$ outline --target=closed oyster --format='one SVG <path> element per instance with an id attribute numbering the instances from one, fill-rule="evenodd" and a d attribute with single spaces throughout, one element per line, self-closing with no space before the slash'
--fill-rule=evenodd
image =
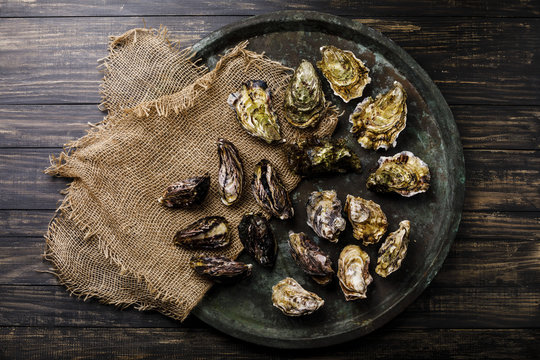
<path id="1" fill-rule="evenodd" d="M 268 221 L 262 214 L 254 214 L 250 213 L 244 215 L 238 226 L 238 233 L 245 250 L 259 263 L 264 266 L 271 267 L 274 265 L 277 253 L 277 245 Z"/>
<path id="2" fill-rule="evenodd" d="M 370 262 L 369 255 L 356 245 L 348 245 L 341 252 L 338 262 L 338 272 L 337 274 L 340 286 L 344 294 L 347 301 L 367 298 L 367 287 L 373 280 L 372 276 L 369 273 L 369 264 Z"/>
<path id="3" fill-rule="evenodd" d="M 362 240 L 364 245 L 374 244 L 378 242 L 386 232 L 388 224 L 386 216 L 379 205 L 372 201 L 350 195 L 347 195 L 345 206 L 345 211 L 348 215 L 349 220 L 353 227 L 353 236 L 358 240 Z"/>
<path id="4" fill-rule="evenodd" d="M 286 145 L 286 151 L 289 165 L 296 174 L 303 176 L 308 176 L 322 174 L 328 174 L 352 172 L 359 172 L 361 168 L 360 160 L 353 150 L 346 145 L 346 140 L 342 138 L 333 140 L 329 139 L 321 139 L 314 137 L 297 139 L 294 143 Z"/>
<path id="5" fill-rule="evenodd" d="M 222 202 L 226 205 L 231 205 L 237 201 L 241 195 L 243 184 L 243 166 L 237 149 L 231 142 L 224 139 L 218 139 L 218 151 L 220 166 L 218 176 L 218 181 L 220 189 Z"/>
<path id="6" fill-rule="evenodd" d="M 315 232 L 319 236 L 332 242 L 337 242 L 339 235 L 346 227 L 346 222 L 341 215 L 342 205 L 341 207 L 341 202 L 337 197 L 337 193 L 333 190 L 328 191 L 315 191 L 310 194 L 307 203 L 307 223 Z"/>
<path id="7" fill-rule="evenodd" d="M 286 316 L 301 316 L 310 314 L 317 310 L 324 305 L 324 300 L 314 293 L 306 290 L 297 282 L 292 278 L 289 277 L 282 280 L 272 287 L 272 299 L 273 305 L 282 311 Z"/>
<path id="8" fill-rule="evenodd" d="M 268 160 L 263 159 L 256 165 L 252 182 L 252 189 L 256 202 L 266 211 L 272 215 L 277 217 L 282 220 L 292 218 L 294 214 L 294 210 L 291 203 L 288 192 L 287 192 L 278 175 L 271 164 Z"/>
<path id="9" fill-rule="evenodd" d="M 324 111 L 326 102 L 320 81 L 312 64 L 308 60 L 303 60 L 295 71 L 287 88 L 285 93 L 284 104 L 284 116 L 291 125 L 300 128 L 314 127 L 319 121 Z"/>
<path id="10" fill-rule="evenodd" d="M 229 230 L 229 222 L 223 217 L 217 216 L 208 217 L 202 218 L 186 227 L 186 228 L 177 232 L 174 238 L 174 243 L 177 245 L 192 249 L 213 249 L 225 247 L 229 244 L 228 234 Z"/>
<path id="11" fill-rule="evenodd" d="M 223 256 L 217 256 L 213 257 L 207 256 L 199 256 L 195 257 L 192 257 L 190 261 L 190 267 L 196 271 L 199 274 L 209 278 L 218 283 L 229 283 L 237 281 L 247 277 L 251 275 L 252 266 L 253 265 L 235 261 Z"/>
<path id="12" fill-rule="evenodd" d="M 393 88 L 386 93 L 378 95 L 375 99 L 368 97 L 358 104 L 349 119 L 352 124 L 351 133 L 357 134 L 359 143 L 365 148 L 377 150 L 381 148 L 386 150 L 390 147 L 395 147 L 397 142 L 397 138 L 406 125 L 407 109 L 406 101 L 407 95 L 400 82 L 394 81 Z"/>
<path id="13" fill-rule="evenodd" d="M 345 102 L 349 102 L 350 100 L 361 96 L 366 85 L 370 83 L 369 70 L 362 61 L 357 58 L 351 51 L 343 50 L 330 45 L 321 47 L 322 60 L 317 63 L 323 74 L 329 82 L 331 87 L 336 95 L 342 98 Z"/>
<path id="14" fill-rule="evenodd" d="M 417 194 L 425 192 L 429 189 L 430 176 L 430 172 L 426 163 L 409 151 L 403 151 L 391 157 L 380 157 L 378 161 L 379 166 L 376 171 L 371 174 L 367 181 L 367 188 L 373 191 L 385 193 L 390 192 L 395 192 L 405 197 L 410 197 Z"/>
<path id="15" fill-rule="evenodd" d="M 189 178 L 178 182 L 167 187 L 167 188 L 163 194 L 157 201 L 170 208 L 183 208 L 202 203 L 208 192 L 210 185 L 210 177 L 207 173 L 206 175 Z"/>
<path id="16" fill-rule="evenodd" d="M 378 253 L 379 255 L 375 272 L 383 277 L 387 277 L 387 276 L 400 268 L 402 262 L 406 255 L 409 241 L 410 223 L 408 220 L 404 220 L 399 223 L 399 229 L 389 234 L 385 241 L 380 248 Z"/>
<path id="17" fill-rule="evenodd" d="M 330 257 L 325 253 L 312 241 L 303 233 L 291 233 L 289 235 L 289 240 L 290 254 L 303 271 L 312 276 L 313 279 L 318 283 L 322 285 L 328 284 L 332 279 L 334 272 L 332 268 L 332 263 Z"/>
<path id="18" fill-rule="evenodd" d="M 281 140 L 280 129 L 278 122 L 277 116 L 272 109 L 271 104 L 271 93 L 267 86 L 267 82 L 260 80 L 253 80 L 243 83 L 239 92 L 230 94 L 227 102 L 236 112 L 239 123 L 247 132 L 256 137 L 258 137 L 269 143 Z"/>

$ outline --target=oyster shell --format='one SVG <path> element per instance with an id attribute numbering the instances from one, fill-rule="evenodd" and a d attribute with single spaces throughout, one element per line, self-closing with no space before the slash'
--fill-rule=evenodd
<path id="1" fill-rule="evenodd" d="M 251 80 L 242 84 L 240 91 L 229 95 L 227 102 L 236 112 L 239 123 L 247 132 L 256 137 L 258 137 L 269 143 L 281 140 L 280 129 L 277 116 L 272 109 L 271 102 L 271 93 L 265 81 L 259 80 Z"/>
<path id="2" fill-rule="evenodd" d="M 259 263 L 264 266 L 271 267 L 274 265 L 277 253 L 277 245 L 268 221 L 262 214 L 254 214 L 250 213 L 243 216 L 238 226 L 238 233 L 245 250 Z"/>
<path id="3" fill-rule="evenodd" d="M 299 139 L 292 143 L 286 145 L 286 152 L 289 165 L 296 174 L 303 176 L 308 176 L 320 174 L 327 174 L 353 172 L 358 172 L 362 169 L 359 157 L 355 154 L 353 150 L 346 145 L 346 140 L 342 138 L 338 139 L 321 139 L 313 137 Z"/>
<path id="4" fill-rule="evenodd" d="M 338 272 L 337 274 L 340 286 L 345 296 L 345 299 L 348 301 L 366 298 L 367 288 L 370 283 L 374 280 L 369 273 L 369 264 L 370 260 L 369 255 L 356 245 L 348 245 L 341 252 L 338 262 Z"/>
<path id="5" fill-rule="evenodd" d="M 333 189 L 328 191 L 315 191 L 310 194 L 307 203 L 307 223 L 314 231 L 317 235 L 332 242 L 337 242 L 339 235 L 346 227 L 346 221 L 341 215 L 342 206 L 341 205 L 341 201 L 337 198 L 337 194 Z"/>
<path id="6" fill-rule="evenodd" d="M 409 220 L 404 220 L 399 223 L 399 228 L 395 231 L 389 234 L 379 250 L 379 255 L 375 272 L 381 276 L 386 277 L 400 268 L 402 262 L 406 255 L 409 242 L 410 224 Z"/>
<path id="7" fill-rule="evenodd" d="M 328 81 L 335 94 L 340 97 L 346 102 L 361 96 L 366 85 L 370 83 L 369 70 L 362 61 L 357 58 L 351 51 L 343 50 L 330 45 L 321 47 L 322 60 L 316 63 Z"/>
<path id="8" fill-rule="evenodd" d="M 268 160 L 262 159 L 255 167 L 254 175 L 251 183 L 254 196 L 257 203 L 266 211 L 272 215 L 277 217 L 282 220 L 292 218 L 294 214 L 294 210 L 291 203 L 288 192 L 287 192 L 278 175 L 271 164 Z"/>
<path id="9" fill-rule="evenodd" d="M 310 314 L 317 310 L 324 305 L 324 300 L 314 293 L 306 290 L 297 282 L 292 278 L 289 277 L 282 280 L 272 287 L 272 299 L 273 305 L 282 311 L 286 316 L 301 316 Z"/>
<path id="10" fill-rule="evenodd" d="M 221 194 L 221 199 L 224 205 L 231 205 L 237 201 L 241 195 L 243 184 L 243 169 L 242 162 L 237 149 L 231 142 L 224 139 L 219 139 L 217 144 L 218 146 L 218 153 L 220 164 L 218 175 L 218 181 Z"/>
<path id="11" fill-rule="evenodd" d="M 251 275 L 252 266 L 253 265 L 235 261 L 223 256 L 217 256 L 213 257 L 207 256 L 199 256 L 195 257 L 192 257 L 190 261 L 190 267 L 196 271 L 199 274 L 209 278 L 218 283 L 229 283 L 237 281 L 247 277 Z"/>
<path id="12" fill-rule="evenodd" d="M 426 163 L 409 151 L 403 151 L 391 157 L 380 157 L 378 161 L 379 168 L 369 176 L 366 184 L 368 189 L 377 192 L 387 193 L 388 192 L 395 192 L 405 197 L 410 197 L 417 194 L 425 192 L 429 189 L 430 176 L 430 172 Z"/>
<path id="13" fill-rule="evenodd" d="M 345 211 L 348 215 L 349 220 L 353 227 L 353 236 L 358 240 L 362 240 L 364 245 L 374 244 L 378 242 L 386 232 L 388 224 L 386 216 L 379 205 L 372 201 L 350 195 L 347 195 L 345 206 Z"/>
<path id="14" fill-rule="evenodd" d="M 198 176 L 189 178 L 178 182 L 167 187 L 167 188 L 163 194 L 157 201 L 170 208 L 183 208 L 202 203 L 208 192 L 210 185 L 210 176 L 206 174 L 203 176 Z"/>
<path id="15" fill-rule="evenodd" d="M 357 134 L 359 143 L 365 148 L 377 150 L 381 148 L 386 150 L 390 147 L 395 147 L 397 142 L 397 138 L 406 125 L 407 111 L 406 99 L 407 95 L 400 82 L 394 81 L 393 88 L 386 93 L 378 95 L 375 99 L 368 97 L 358 104 L 349 119 L 352 124 L 351 133 Z"/>
<path id="16" fill-rule="evenodd" d="M 291 125 L 300 128 L 314 127 L 319 121 L 325 109 L 325 98 L 320 81 L 312 64 L 306 60 L 302 60 L 300 64 L 296 69 L 286 90 L 284 101 L 284 116 Z"/>
<path id="17" fill-rule="evenodd" d="M 332 263 L 330 257 L 325 253 L 312 241 L 302 232 L 300 233 L 291 233 L 289 235 L 289 240 L 290 254 L 303 271 L 312 276 L 313 279 L 318 283 L 322 285 L 328 284 L 332 279 L 334 272 L 332 268 Z"/>
<path id="18" fill-rule="evenodd" d="M 221 248 L 229 245 L 228 232 L 229 234 L 229 223 L 224 217 L 218 216 L 211 216 L 202 218 L 186 227 L 186 228 L 177 232 L 174 238 L 174 243 L 177 245 L 192 249 L 212 249 Z"/>

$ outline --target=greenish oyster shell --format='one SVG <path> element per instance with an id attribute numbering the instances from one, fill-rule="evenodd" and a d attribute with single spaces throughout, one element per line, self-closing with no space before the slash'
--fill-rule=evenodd
<path id="1" fill-rule="evenodd" d="M 273 305 L 283 312 L 285 315 L 294 317 L 299 316 L 308 315 L 316 311 L 324 305 L 324 300 L 314 293 L 306 290 L 295 280 L 289 277 L 282 280 L 272 287 L 272 299 Z"/>
<path id="2" fill-rule="evenodd" d="M 325 110 L 325 97 L 322 88 L 321 82 L 312 64 L 306 60 L 302 60 L 300 64 L 295 71 L 286 90 L 284 100 L 284 115 L 287 121 L 292 125 L 299 128 L 315 127 L 323 115 Z"/>
<path id="3" fill-rule="evenodd" d="M 248 213 L 243 216 L 238 226 L 238 233 L 245 250 L 262 266 L 271 267 L 274 265 L 277 254 L 277 245 L 268 221 L 261 213 L 257 214 Z"/>
<path id="4" fill-rule="evenodd" d="M 224 139 L 219 139 L 217 144 L 218 146 L 218 153 L 220 165 L 218 175 L 218 181 L 222 203 L 228 206 L 234 204 L 241 196 L 243 185 L 243 177 L 244 175 L 242 163 L 238 150 L 231 142 Z"/>
<path id="5" fill-rule="evenodd" d="M 348 245 L 341 252 L 338 262 L 338 270 L 337 274 L 340 286 L 344 294 L 347 301 L 367 298 L 367 288 L 372 283 L 373 279 L 369 272 L 369 266 L 370 260 L 369 255 L 356 245 Z"/>
<path id="6" fill-rule="evenodd" d="M 321 47 L 322 60 L 316 63 L 318 67 L 328 81 L 335 94 L 347 102 L 355 98 L 361 97 L 365 86 L 371 82 L 369 75 L 369 70 L 361 60 L 357 58 L 351 51 L 343 50 L 330 45 Z"/>
<path id="7" fill-rule="evenodd" d="M 312 276 L 313 280 L 322 285 L 325 285 L 331 282 L 334 272 L 332 268 L 332 262 L 329 256 L 325 253 L 311 240 L 303 232 L 299 233 L 289 232 L 289 240 L 290 254 L 304 272 Z"/>
<path id="8" fill-rule="evenodd" d="M 342 207 L 341 202 L 337 197 L 336 191 L 332 190 L 327 190 L 325 191 L 315 191 L 311 193 L 308 199 L 306 208 L 307 212 L 307 223 L 314 231 L 317 235 L 332 242 L 337 242 L 341 232 L 345 230 L 346 225 L 346 221 L 341 215 Z"/>
<path id="9" fill-rule="evenodd" d="M 387 218 L 379 205 L 372 201 L 350 195 L 347 195 L 345 206 L 345 211 L 353 228 L 353 236 L 358 240 L 363 241 L 363 245 L 375 244 L 380 240 L 387 230 L 388 225 Z"/>
<path id="10" fill-rule="evenodd" d="M 406 127 L 407 109 L 406 101 L 407 97 L 405 90 L 399 82 L 395 81 L 392 89 L 383 94 L 379 94 L 375 99 L 368 97 L 358 104 L 349 119 L 352 124 L 351 133 L 358 135 L 358 141 L 363 148 L 377 150 L 381 148 L 386 150 L 390 147 L 395 147 L 397 143 L 397 138 L 401 132 Z"/>
<path id="11" fill-rule="evenodd" d="M 210 177 L 207 173 L 206 175 L 193 177 L 180 181 L 167 187 L 162 196 L 157 200 L 166 207 L 175 208 L 185 208 L 202 203 L 206 196 L 210 187 Z"/>
<path id="12" fill-rule="evenodd" d="M 294 217 L 294 210 L 290 200 L 289 195 L 277 173 L 269 161 L 265 159 L 256 164 L 251 186 L 256 202 L 266 211 L 270 214 L 277 217 L 282 220 L 288 219 Z"/>
<path id="13" fill-rule="evenodd" d="M 191 224 L 184 229 L 177 232 L 173 240 L 176 245 L 192 249 L 216 249 L 228 246 L 230 241 L 228 236 L 229 232 L 229 223 L 224 217 L 218 216 L 211 216 L 202 218 Z"/>
<path id="14" fill-rule="evenodd" d="M 249 133 L 254 136 L 262 139 L 270 144 L 270 143 L 282 140 L 277 116 L 272 109 L 271 92 L 268 88 L 267 83 L 261 80 L 251 80 L 242 84 L 240 91 L 230 95 L 227 101 L 231 108 L 236 111 L 237 118 L 241 126 Z"/>
<path id="15" fill-rule="evenodd" d="M 290 168 L 297 174 L 301 176 L 307 176 L 323 174 L 345 173 L 350 172 L 360 172 L 361 168 L 361 163 L 359 158 L 350 147 L 346 146 L 346 140 L 342 138 L 338 139 L 321 139 L 313 137 L 299 139 L 294 142 L 286 144 L 285 149 Z"/>
<path id="16" fill-rule="evenodd" d="M 217 283 L 231 283 L 245 278 L 251 275 L 252 265 L 238 262 L 223 256 L 197 256 L 190 259 L 190 267 L 196 271 L 200 275 L 207 277 Z"/>
<path id="17" fill-rule="evenodd" d="M 426 163 L 409 151 L 403 151 L 391 157 L 380 157 L 378 161 L 379 168 L 368 177 L 366 186 L 370 190 L 383 193 L 394 192 L 406 197 L 410 197 L 417 194 L 425 192 L 429 189 L 431 176 L 429 169 Z"/>
<path id="18" fill-rule="evenodd" d="M 385 241 L 380 248 L 378 253 L 379 255 L 375 272 L 381 276 L 386 277 L 400 268 L 402 262 L 406 255 L 409 243 L 410 223 L 408 220 L 404 220 L 399 223 L 399 229 L 389 234 Z"/>

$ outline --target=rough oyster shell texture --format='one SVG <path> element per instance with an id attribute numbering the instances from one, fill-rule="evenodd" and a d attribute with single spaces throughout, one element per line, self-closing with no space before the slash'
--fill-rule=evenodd
<path id="1" fill-rule="evenodd" d="M 358 240 L 363 241 L 363 245 L 367 245 L 377 243 L 385 233 L 388 225 L 387 218 L 379 205 L 372 201 L 350 195 L 347 195 L 345 206 L 345 211 L 353 228 L 353 236 Z"/>
<path id="2" fill-rule="evenodd" d="M 231 108 L 236 111 L 237 119 L 242 127 L 250 134 L 254 136 L 262 139 L 268 143 L 270 143 L 282 140 L 280 133 L 280 127 L 278 121 L 277 116 L 272 109 L 271 93 L 265 81 L 259 80 L 251 80 L 242 84 L 241 88 L 238 92 L 230 94 L 227 101 Z"/>
<path id="3" fill-rule="evenodd" d="M 383 94 L 379 94 L 375 99 L 368 97 L 358 104 L 349 119 L 352 124 L 351 132 L 358 136 L 357 140 L 363 148 L 377 150 L 381 148 L 386 150 L 390 147 L 395 147 L 397 143 L 397 138 L 406 125 L 407 111 L 406 99 L 407 97 L 405 90 L 399 82 L 394 81 L 393 86 L 389 91 Z"/>
<path id="4" fill-rule="evenodd" d="M 235 261 L 223 256 L 195 256 L 190 261 L 190 267 L 193 269 L 199 274 L 208 278 L 218 283 L 231 283 L 247 277 L 251 275 L 252 266 L 253 265 Z"/>
<path id="5" fill-rule="evenodd" d="M 389 234 L 379 250 L 379 255 L 376 270 L 375 268 L 376 273 L 383 277 L 386 277 L 400 268 L 402 262 L 406 255 L 409 243 L 410 223 L 408 220 L 404 220 L 399 223 L 399 228 L 395 231 Z"/>
<path id="6" fill-rule="evenodd" d="M 243 175 L 244 177 L 242 162 L 238 150 L 231 142 L 224 139 L 219 139 L 217 143 L 218 147 L 218 153 L 220 165 L 218 175 L 218 181 L 222 203 L 228 206 L 233 204 L 240 198 L 243 186 Z"/>
<path id="7" fill-rule="evenodd" d="M 340 286 L 344 294 L 347 301 L 367 298 L 367 290 L 368 286 L 373 280 L 372 276 L 369 273 L 369 266 L 370 260 L 369 255 L 356 245 L 348 245 L 341 252 L 338 262 L 338 270 L 337 274 Z"/>
<path id="8" fill-rule="evenodd" d="M 268 160 L 262 159 L 255 167 L 254 173 L 251 185 L 256 202 L 266 211 L 272 215 L 277 217 L 282 220 L 292 218 L 294 214 L 294 210 L 291 203 L 288 193 L 274 168 Z"/>
<path id="9" fill-rule="evenodd" d="M 158 200 L 162 205 L 172 208 L 185 208 L 202 203 L 208 192 L 210 185 L 210 177 L 207 173 L 206 175 L 193 177 L 180 181 L 167 187 L 163 195 Z"/>
<path id="10" fill-rule="evenodd" d="M 429 183 L 431 178 L 429 169 L 426 163 L 409 151 L 403 151 L 391 157 L 380 157 L 378 161 L 379 166 L 376 171 L 369 175 L 366 186 L 370 190 L 385 193 L 394 192 L 406 197 L 410 197 L 417 194 L 425 192 L 429 189 Z"/>
<path id="11" fill-rule="evenodd" d="M 285 92 L 284 105 L 284 116 L 289 123 L 294 126 L 300 128 L 315 127 L 324 114 L 326 102 L 321 83 L 313 66 L 308 60 L 302 60 L 300 64 L 295 70 L 290 82 Z"/>
<path id="12" fill-rule="evenodd" d="M 318 283 L 322 285 L 328 284 L 332 279 L 334 272 L 332 268 L 332 263 L 330 257 L 325 253 L 311 240 L 303 233 L 295 233 L 291 232 L 289 235 L 289 240 L 290 254 L 303 271 L 311 276 Z"/>
<path id="13" fill-rule="evenodd" d="M 317 310 L 324 305 L 324 300 L 314 293 L 306 290 L 294 279 L 289 277 L 282 280 L 272 287 L 272 299 L 273 305 L 282 311 L 286 316 L 301 316 L 310 314 Z"/>
<path id="14" fill-rule="evenodd" d="M 339 235 L 346 228 L 346 221 L 341 215 L 342 205 L 341 207 L 341 202 L 337 197 L 336 191 L 332 190 L 327 190 L 325 191 L 315 191 L 311 193 L 308 199 L 306 208 L 307 212 L 307 223 L 314 231 L 317 235 L 332 242 L 337 242 Z"/>
<path id="15" fill-rule="evenodd" d="M 262 214 L 252 214 L 250 213 L 243 216 L 238 226 L 238 233 L 245 250 L 260 264 L 264 266 L 271 267 L 274 265 L 277 253 L 277 245 L 268 221 Z"/>
<path id="16" fill-rule="evenodd" d="M 341 98 L 346 102 L 361 96 L 366 85 L 370 83 L 369 70 L 361 60 L 357 58 L 351 51 L 340 49 L 330 45 L 321 47 L 322 60 L 316 63 L 329 83 L 335 94 Z"/>
<path id="17" fill-rule="evenodd" d="M 228 236 L 229 230 L 229 223 L 224 217 L 218 216 L 211 216 L 202 218 L 191 224 L 184 229 L 178 231 L 174 237 L 174 243 L 177 245 L 192 249 L 215 249 L 224 247 L 228 245 L 230 241 Z"/>

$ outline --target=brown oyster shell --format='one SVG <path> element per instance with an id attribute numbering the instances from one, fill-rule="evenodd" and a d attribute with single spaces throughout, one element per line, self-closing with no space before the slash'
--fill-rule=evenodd
<path id="1" fill-rule="evenodd" d="M 351 224 L 353 227 L 353 236 L 358 240 L 363 241 L 363 245 L 375 244 L 380 240 L 385 233 L 388 225 L 387 218 L 379 205 L 372 201 L 350 195 L 347 195 L 345 206 L 345 211 Z"/>

